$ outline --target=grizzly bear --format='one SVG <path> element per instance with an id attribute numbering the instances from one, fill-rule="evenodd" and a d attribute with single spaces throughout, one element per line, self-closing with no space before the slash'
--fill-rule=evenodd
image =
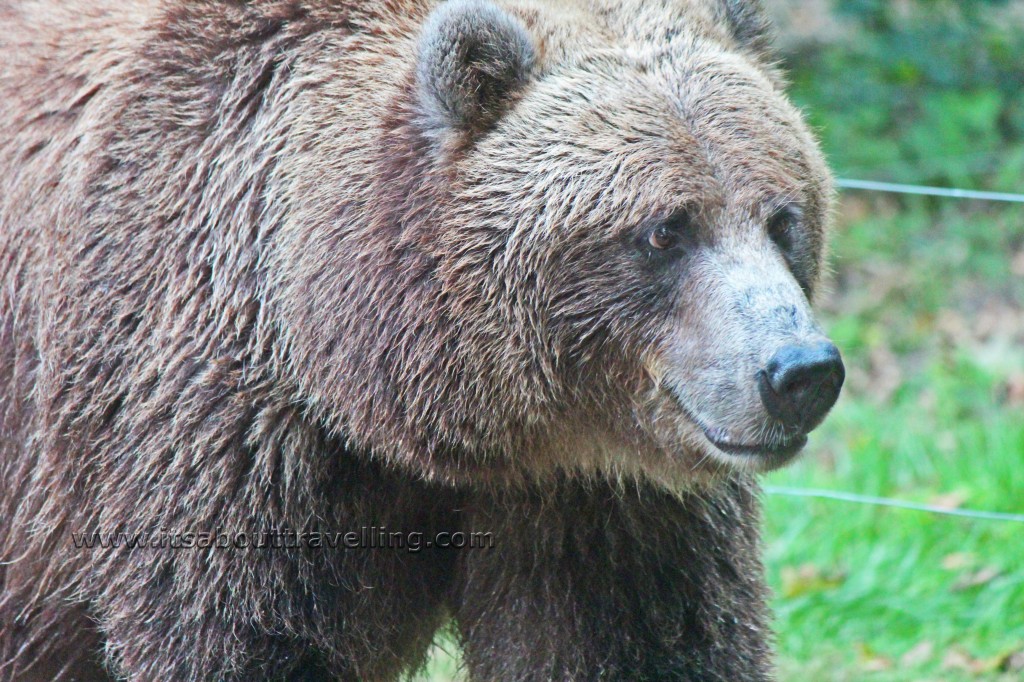
<path id="1" fill-rule="evenodd" d="M 809 303 L 821 274 L 832 187 L 816 142 L 784 94 L 759 4 L 741 0 L 249 0 L 28 0 L 2 3 L 0 100 L 0 615 L 0 680 L 395 680 L 421 669 L 437 630 L 450 622 L 470 680 L 767 680 L 772 678 L 755 475 L 792 459 L 835 401 L 844 375 L 841 360 L 812 317 Z"/>

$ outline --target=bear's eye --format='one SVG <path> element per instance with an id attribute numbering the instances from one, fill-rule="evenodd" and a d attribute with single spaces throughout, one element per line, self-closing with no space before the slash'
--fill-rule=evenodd
<path id="1" fill-rule="evenodd" d="M 690 227 L 689 212 L 680 210 L 648 227 L 642 237 L 641 245 L 647 253 L 658 252 L 664 253 L 671 252 L 681 252 L 686 240 L 692 238 Z"/>
<path id="2" fill-rule="evenodd" d="M 679 240 L 679 234 L 665 225 L 659 225 L 650 232 L 648 236 L 648 242 L 651 247 L 660 250 L 668 250 L 675 246 Z"/>
<path id="3" fill-rule="evenodd" d="M 794 247 L 795 231 L 801 217 L 800 209 L 796 206 L 788 205 L 778 209 L 772 214 L 767 223 L 768 235 L 784 254 L 791 254 Z"/>
<path id="4" fill-rule="evenodd" d="M 786 262 L 801 288 L 806 292 L 810 292 L 810 284 L 808 280 L 808 255 L 806 251 L 806 244 L 801 235 L 801 227 L 804 217 L 800 206 L 788 205 L 776 210 L 767 221 L 766 227 L 768 235 L 780 251 Z"/>

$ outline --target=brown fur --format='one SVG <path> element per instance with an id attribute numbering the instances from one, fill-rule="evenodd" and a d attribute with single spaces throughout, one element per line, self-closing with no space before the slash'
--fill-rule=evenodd
<path id="1" fill-rule="evenodd" d="M 437 627 L 454 615 L 473 680 L 762 680 L 770 678 L 754 484 L 741 463 L 713 450 L 675 402 L 698 394 L 703 416 L 727 419 L 737 434 L 761 434 L 749 389 L 732 388 L 720 366 L 757 364 L 782 332 L 755 316 L 731 317 L 738 296 L 767 315 L 784 304 L 797 328 L 814 330 L 804 297 L 818 280 L 830 192 L 828 173 L 766 55 L 761 15 L 752 4 L 717 0 L 463 3 L 448 25 L 425 0 L 338 1 L 0 2 L 0 167 L 0 348 L 0 680 L 124 678 L 134 680 L 390 680 L 420 665 Z M 475 529 L 494 533 L 493 550 L 75 550 L 71 532 L 350 529 L 373 525 L 415 531 Z M 650 275 L 625 246 L 638 226 L 683 207 L 695 218 L 695 238 L 711 245 L 677 285 Z M 795 196 L 803 208 L 798 247 L 784 259 L 763 233 L 772 208 Z M 478 28 L 480 38 L 462 55 L 480 71 L 452 72 L 422 66 Z M 744 267 L 776 279 L 734 285 Z"/>

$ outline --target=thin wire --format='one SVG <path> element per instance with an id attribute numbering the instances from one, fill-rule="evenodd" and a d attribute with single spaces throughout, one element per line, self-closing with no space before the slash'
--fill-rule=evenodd
<path id="1" fill-rule="evenodd" d="M 797 488 L 773 486 L 764 486 L 765 492 L 772 495 L 824 499 L 848 502 L 859 504 L 904 509 L 941 515 L 961 517 L 975 519 L 1005 521 L 1020 523 L 1024 523 L 1024 514 L 1019 514 L 961 509 L 953 509 L 931 505 L 915 503 L 891 498 L 877 497 L 839 491 L 805 488 Z"/>
<path id="2" fill-rule="evenodd" d="M 1018 194 L 982 191 L 953 188 L 945 188 L 851 179 L 837 179 L 836 183 L 837 187 L 848 189 L 919 195 L 1016 203 L 1024 203 L 1024 194 Z"/>

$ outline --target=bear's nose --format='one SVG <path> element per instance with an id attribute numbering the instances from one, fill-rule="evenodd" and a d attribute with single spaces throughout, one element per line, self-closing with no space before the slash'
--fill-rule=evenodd
<path id="1" fill-rule="evenodd" d="M 845 378 L 845 370 L 838 348 L 827 339 L 812 344 L 796 345 L 786 345 L 779 349 L 758 376 L 759 391 L 763 404 L 770 415 L 787 427 L 798 428 L 806 433 L 818 425 L 836 401 Z"/>

